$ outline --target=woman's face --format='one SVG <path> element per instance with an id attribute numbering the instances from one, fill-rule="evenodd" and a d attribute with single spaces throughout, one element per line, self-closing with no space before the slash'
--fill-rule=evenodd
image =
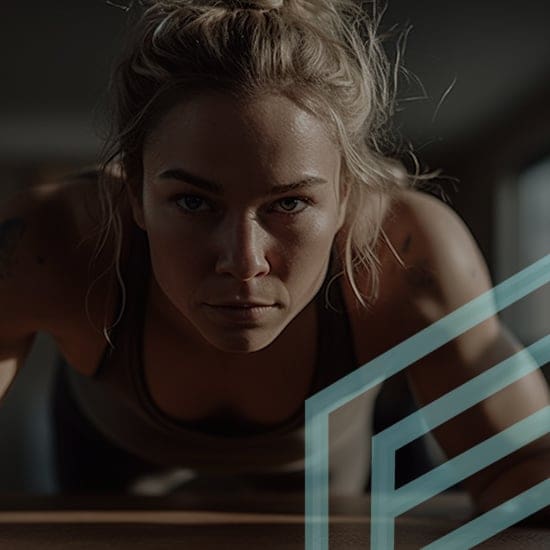
<path id="1" fill-rule="evenodd" d="M 144 172 L 142 206 L 132 200 L 135 220 L 148 235 L 153 273 L 152 288 L 156 288 L 158 310 L 173 320 L 196 344 L 227 352 L 245 353 L 259 350 L 270 344 L 312 299 L 320 288 L 327 270 L 333 239 L 344 221 L 346 199 L 339 194 L 340 154 L 319 120 L 302 110 L 285 97 L 270 94 L 246 104 L 221 93 L 209 92 L 177 104 L 163 116 L 146 140 L 143 153 Z M 229 302 L 266 304 L 263 308 L 221 307 Z"/>

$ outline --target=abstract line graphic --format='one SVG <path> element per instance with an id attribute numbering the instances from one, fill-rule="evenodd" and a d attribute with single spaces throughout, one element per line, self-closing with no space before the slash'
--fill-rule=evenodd
<path id="1" fill-rule="evenodd" d="M 523 350 L 407 417 L 373 438 L 372 455 L 372 474 L 371 547 L 381 550 L 393 548 L 394 517 L 548 432 L 550 425 L 550 406 L 541 410 L 400 488 L 395 491 L 395 450 L 536 369 L 550 358 L 550 336 L 546 336 L 528 348 Z M 305 404 L 306 421 L 305 426 L 305 532 L 306 550 L 328 550 L 329 461 L 328 456 L 328 415 L 345 404 L 503 309 L 550 282 L 550 254 L 369 362 L 308 399 Z M 464 548 L 480 542 L 550 504 L 550 492 L 546 480 L 431 544 L 428 548 Z"/>

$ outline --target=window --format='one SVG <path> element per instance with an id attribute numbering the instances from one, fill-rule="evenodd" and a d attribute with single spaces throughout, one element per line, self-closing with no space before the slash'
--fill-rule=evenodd
<path id="1" fill-rule="evenodd" d="M 496 229 L 497 281 L 501 281 L 550 253 L 550 154 L 526 167 L 515 177 L 504 183 L 498 191 L 496 204 L 497 210 L 496 215 L 497 225 Z M 515 305 L 502 312 L 501 318 L 520 339 L 524 345 L 528 345 L 548 334 L 550 327 L 550 285 L 547 285 L 532 293 Z M 546 366 L 547 375 L 550 372 Z"/>

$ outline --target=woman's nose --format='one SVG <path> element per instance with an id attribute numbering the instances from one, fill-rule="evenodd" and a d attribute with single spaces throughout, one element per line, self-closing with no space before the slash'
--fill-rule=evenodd
<path id="1" fill-rule="evenodd" d="M 267 274 L 270 268 L 266 255 L 266 246 L 267 242 L 265 232 L 256 220 L 250 217 L 245 218 L 243 216 L 237 220 L 229 220 L 221 226 L 218 235 L 219 242 L 217 243 L 218 255 L 216 266 L 216 273 L 221 274 L 227 273 L 240 280 L 245 281 Z"/>

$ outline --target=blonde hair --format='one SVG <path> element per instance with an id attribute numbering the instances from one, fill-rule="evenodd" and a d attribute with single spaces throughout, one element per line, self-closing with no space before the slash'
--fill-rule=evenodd
<path id="1" fill-rule="evenodd" d="M 121 285 L 119 262 L 121 234 L 120 201 L 126 200 L 123 186 L 117 184 L 110 168 L 115 160 L 120 164 L 122 179 L 134 187 L 139 198 L 143 173 L 142 152 L 144 141 L 163 114 L 186 95 L 206 90 L 220 90 L 242 99 L 251 99 L 267 92 L 284 95 L 323 121 L 342 153 L 341 185 L 348 187 L 349 197 L 345 223 L 340 232 L 344 240 L 343 271 L 358 299 L 363 306 L 378 296 L 380 263 L 375 248 L 382 235 L 383 198 L 393 199 L 402 187 L 412 186 L 419 176 L 409 176 L 401 164 L 390 156 L 393 148 L 389 126 L 395 107 L 395 85 L 399 61 L 392 65 L 384 52 L 378 29 L 381 15 L 373 2 L 370 16 L 364 3 L 351 0 L 159 0 L 140 2 L 141 9 L 129 11 L 135 15 L 127 47 L 113 70 L 110 85 L 112 127 L 103 151 L 99 182 L 105 223 L 97 251 L 101 250 L 111 230 L 115 233 L 118 245 L 114 265 Z M 370 290 L 365 297 L 356 284 L 355 274 L 364 268 L 370 276 Z M 386 238 L 387 243 L 400 261 L 396 252 Z"/>

